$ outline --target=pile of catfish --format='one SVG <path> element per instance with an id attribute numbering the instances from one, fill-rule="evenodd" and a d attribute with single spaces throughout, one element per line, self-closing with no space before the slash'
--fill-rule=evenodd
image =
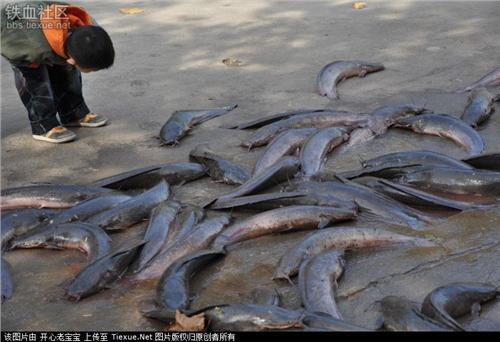
<path id="1" fill-rule="evenodd" d="M 344 320 L 336 305 L 337 283 L 348 265 L 343 252 L 406 245 L 432 249 L 438 245 L 431 239 L 370 227 L 374 221 L 405 227 L 415 231 L 424 231 L 431 223 L 465 210 L 481 210 L 498 207 L 500 198 L 500 153 L 483 154 L 485 146 L 477 127 L 486 124 L 493 111 L 493 102 L 499 99 L 494 87 L 500 85 L 500 67 L 462 91 L 471 93 L 461 118 L 446 114 L 434 114 L 431 109 L 411 104 L 379 107 L 369 114 L 321 109 L 281 113 L 225 128 L 232 129 L 255 129 L 254 134 L 240 145 L 248 149 L 267 145 L 251 172 L 219 156 L 206 145 L 199 145 L 189 153 L 190 162 L 155 165 L 125 172 L 85 185 L 37 184 L 2 190 L 2 252 L 23 248 L 77 249 L 87 254 L 88 262 L 67 286 L 66 296 L 69 300 L 78 301 L 106 289 L 124 277 L 134 283 L 156 278 L 156 310 L 142 312 L 146 317 L 172 323 L 181 314 L 186 318 L 203 317 L 209 330 L 294 330 L 315 331 L 368 330 Z M 211 306 L 194 312 L 190 307 L 192 296 L 190 285 L 195 274 L 231 251 L 232 245 L 266 235 L 290 232 L 311 229 L 310 234 L 285 253 L 277 265 L 274 279 L 298 287 L 304 309 L 290 310 L 279 306 L 279 295 L 272 293 L 264 304 L 215 303 Z M 380 329 L 419 331 L 465 330 L 455 319 L 469 313 L 478 314 L 479 304 L 495 299 L 499 294 L 498 284 L 464 283 L 449 283 L 430 292 L 419 306 L 403 297 L 388 296 L 379 300 L 383 322 Z M 392 127 L 448 138 L 469 152 L 469 158 L 460 160 L 432 151 L 396 152 L 361 161 L 361 169 L 338 173 L 327 172 L 323 166 L 331 153 L 349 153 L 350 148 L 382 136 Z M 161 129 L 160 138 L 164 145 L 175 145 L 197 124 L 231 112 L 236 106 L 175 112 Z M 338 97 L 336 85 L 346 78 L 383 70 L 383 65 L 358 61 L 342 61 L 327 64 L 317 76 L 317 93 L 332 98 Z M 197 205 L 175 201 L 172 193 L 184 184 L 206 176 L 235 187 L 231 192 Z M 142 237 L 114 246 L 112 235 L 146 220 L 148 224 Z M 2 302 L 13 296 L 12 269 L 2 257 Z M 230 214 L 237 210 L 251 211 L 252 215 L 235 221 Z M 423 208 L 439 209 L 446 214 L 438 217 Z"/>

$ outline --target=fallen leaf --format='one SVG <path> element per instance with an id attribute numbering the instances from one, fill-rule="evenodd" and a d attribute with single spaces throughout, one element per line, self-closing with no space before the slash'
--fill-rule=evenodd
<path id="1" fill-rule="evenodd" d="M 126 14 L 139 14 L 144 12 L 144 9 L 135 7 L 131 7 L 133 8 L 121 8 L 120 11 L 121 13 Z"/>
<path id="2" fill-rule="evenodd" d="M 365 2 L 357 2 L 353 3 L 352 7 L 355 9 L 363 9 L 367 7 L 367 3 Z"/>
<path id="3" fill-rule="evenodd" d="M 238 67 L 243 65 L 243 62 L 240 60 L 232 58 L 226 58 L 222 60 L 222 63 L 226 65 L 227 66 L 234 67 Z"/>
<path id="4" fill-rule="evenodd" d="M 175 323 L 174 323 L 167 327 L 166 331 L 171 331 L 176 332 L 178 331 L 193 332 L 205 331 L 205 318 L 203 312 L 197 315 L 189 317 L 183 314 L 178 310 L 176 310 L 175 319 Z"/>

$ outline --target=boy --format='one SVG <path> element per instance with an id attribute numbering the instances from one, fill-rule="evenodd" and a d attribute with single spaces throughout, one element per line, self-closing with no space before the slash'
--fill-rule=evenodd
<path id="1" fill-rule="evenodd" d="M 115 55 L 113 45 L 109 36 L 83 8 L 56 1 L 28 1 L 6 3 L 1 10 L 1 53 L 11 64 L 14 71 L 16 88 L 28 113 L 34 139 L 54 143 L 72 142 L 77 135 L 65 127 L 99 127 L 107 124 L 107 119 L 90 111 L 85 102 L 82 93 L 81 74 L 108 68 L 113 64 Z M 60 123 L 57 117 L 59 112 Z"/>

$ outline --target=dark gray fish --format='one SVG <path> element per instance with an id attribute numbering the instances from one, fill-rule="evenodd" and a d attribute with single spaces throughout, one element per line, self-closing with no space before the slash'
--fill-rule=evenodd
<path id="1" fill-rule="evenodd" d="M 304 315 L 303 322 L 307 328 L 310 328 L 310 330 L 320 329 L 322 331 L 369 331 L 369 329 L 355 325 L 351 323 L 335 318 L 325 313 L 317 312 L 313 313 L 309 312 L 305 312 Z"/>
<path id="2" fill-rule="evenodd" d="M 289 231 L 320 228 L 324 227 L 330 223 L 351 220 L 355 218 L 357 214 L 356 210 L 341 209 L 329 207 L 311 206 L 289 206 L 260 213 L 245 219 L 230 226 L 214 240 L 213 245 L 216 249 L 243 241 L 256 238 L 265 235 Z"/>
<path id="3" fill-rule="evenodd" d="M 454 319 L 469 313 L 478 313 L 481 304 L 497 297 L 500 293 L 497 288 L 491 285 L 482 283 L 467 283 L 453 283 L 438 288 L 429 293 L 424 300 L 421 311 L 424 314 L 436 320 L 455 330 L 461 331 L 466 330 Z"/>
<path id="4" fill-rule="evenodd" d="M 365 161 L 361 159 L 362 169 L 358 170 L 349 171 L 338 173 L 343 177 L 349 179 L 365 176 L 374 176 L 384 178 L 394 178 L 422 168 L 422 166 L 445 166 L 468 169 L 474 168 L 462 161 L 455 159 L 443 154 L 431 151 L 422 150 L 420 151 L 409 151 L 392 153 L 380 156 Z M 323 180 L 329 180 L 335 178 L 323 173 L 320 178 Z"/>
<path id="5" fill-rule="evenodd" d="M 394 124 L 399 118 L 416 115 L 426 112 L 433 112 L 423 107 L 410 104 L 405 104 L 401 105 L 393 105 L 383 106 L 376 109 L 372 112 L 367 127 L 357 128 L 352 131 L 349 136 L 349 140 L 338 149 L 338 153 L 344 153 L 352 147 L 363 144 L 378 136 L 386 133 L 388 128 Z"/>
<path id="6" fill-rule="evenodd" d="M 250 292 L 249 297 L 252 303 L 257 304 L 280 306 L 281 298 L 276 288 L 271 289 L 260 287 L 256 287 Z"/>
<path id="7" fill-rule="evenodd" d="M 168 145 L 177 145 L 182 138 L 196 125 L 228 113 L 237 107 L 236 105 L 229 106 L 218 108 L 202 110 L 183 110 L 174 112 L 168 120 L 163 126 L 160 131 L 160 139 L 163 144 Z"/>
<path id="8" fill-rule="evenodd" d="M 160 321 L 164 323 L 171 324 L 175 322 L 176 318 L 176 311 L 164 309 L 163 308 L 161 309 L 156 309 L 142 312 L 143 316 L 147 318 L 156 320 Z"/>
<path id="9" fill-rule="evenodd" d="M 254 331 L 277 330 L 283 330 L 295 328 L 303 328 L 303 313 L 299 311 L 293 311 L 272 305 L 240 304 L 230 304 L 215 306 L 203 309 L 194 314 L 203 312 L 209 325 L 208 328 L 212 331 Z"/>
<path id="10" fill-rule="evenodd" d="M 363 144 L 371 140 L 376 137 L 376 133 L 368 127 L 364 127 L 362 128 L 356 128 L 351 132 L 349 133 L 349 137 L 347 141 L 339 147 L 336 151 L 339 155 L 347 152 L 351 147 Z"/>
<path id="11" fill-rule="evenodd" d="M 1 260 L 1 303 L 11 298 L 13 294 L 14 290 L 14 285 L 12 273 L 12 268 L 10 264 L 2 257 Z"/>
<path id="12" fill-rule="evenodd" d="M 302 182 L 302 183 L 291 185 L 288 190 L 297 191 L 314 192 L 327 193 L 336 196 L 345 200 L 351 200 L 359 205 L 361 214 L 369 215 L 389 223 L 417 229 L 423 229 L 428 222 L 436 222 L 435 218 L 430 217 L 423 213 L 375 192 L 369 188 L 358 184 L 353 183 L 345 184 L 337 182 Z"/>
<path id="13" fill-rule="evenodd" d="M 243 207 L 249 206 L 250 207 L 255 204 L 265 203 L 271 201 L 289 198 L 293 198 L 304 197 L 306 193 L 300 192 L 280 192 L 278 193 L 270 193 L 237 197 L 225 199 L 220 199 L 215 202 L 208 203 L 206 207 L 210 209 L 216 210 Z M 277 207 L 281 207 L 279 204 Z"/>
<path id="14" fill-rule="evenodd" d="M 355 182 L 369 187 L 380 193 L 400 202 L 410 205 L 436 207 L 441 207 L 446 209 L 467 210 L 484 209 L 490 207 L 487 205 L 476 204 L 469 202 L 450 199 L 419 190 L 405 185 L 395 183 L 388 180 L 372 177 L 362 177 L 355 179 Z"/>
<path id="15" fill-rule="evenodd" d="M 0 204 L 1 202 L 1 210 L 9 209 L 28 208 L 67 208 L 75 205 L 82 201 L 102 195 L 111 193 L 113 190 L 105 189 L 100 187 L 81 185 L 40 184 L 13 188 L 3 189 L 1 192 Z"/>
<path id="16" fill-rule="evenodd" d="M 48 221 L 49 224 L 55 225 L 75 221 L 84 221 L 97 214 L 112 208 L 125 201 L 131 199 L 131 196 L 123 194 L 107 194 L 99 197 L 87 200 L 80 203 L 71 208 L 66 209 Z"/>
<path id="17" fill-rule="evenodd" d="M 476 128 L 487 120 L 488 120 L 491 115 L 494 111 L 493 103 L 494 99 L 493 95 L 485 88 L 477 88 L 472 91 L 465 109 L 461 117 L 462 120 L 474 128 Z"/>
<path id="18" fill-rule="evenodd" d="M 313 134 L 308 138 L 300 152 L 300 157 L 302 176 L 306 179 L 310 179 L 316 177 L 321 170 L 322 167 L 326 161 L 327 154 L 347 140 L 348 140 L 349 136 L 344 129 L 333 127 L 327 127 L 329 128 L 324 128 Z"/>
<path id="19" fill-rule="evenodd" d="M 241 129 L 239 130 L 259 128 L 266 125 L 282 120 L 289 118 L 295 115 L 309 113 L 320 112 L 324 112 L 328 110 L 322 109 L 311 109 L 309 110 L 302 110 L 286 112 L 276 114 L 256 119 L 249 122 L 232 125 L 225 125 L 220 127 L 230 129 Z"/>
<path id="20" fill-rule="evenodd" d="M 231 219 L 223 215 L 205 220 L 199 224 L 186 236 L 181 239 L 177 239 L 172 245 L 160 254 L 144 269 L 139 273 L 134 276 L 134 280 L 140 281 L 148 279 L 159 278 L 165 271 L 165 270 L 177 260 L 191 253 L 207 248 L 218 234 L 230 223 Z"/>
<path id="21" fill-rule="evenodd" d="M 172 244 L 175 240 L 183 238 L 192 232 L 194 228 L 196 228 L 198 223 L 200 223 L 205 217 L 205 211 L 201 208 L 193 206 L 188 206 L 182 210 L 182 214 L 178 215 L 174 224 L 171 235 L 169 231 L 168 241 L 166 245 L 165 244 L 165 249 Z"/>
<path id="22" fill-rule="evenodd" d="M 205 167 L 197 163 L 188 163 L 182 162 L 180 163 L 168 163 L 131 171 L 105 178 L 94 183 L 96 185 L 108 188 L 124 190 L 147 189 L 157 184 L 161 181 L 164 180 L 170 185 L 180 184 L 198 179 L 206 175 Z M 140 170 L 147 170 L 143 172 Z"/>
<path id="23" fill-rule="evenodd" d="M 326 96 L 331 99 L 338 99 L 337 89 L 336 87 L 338 83 L 348 78 L 356 76 L 359 77 L 363 77 L 369 73 L 384 70 L 384 66 L 379 63 L 372 63 L 361 61 L 335 61 L 324 66 L 320 71 L 316 79 L 316 89 L 319 95 Z"/>
<path id="24" fill-rule="evenodd" d="M 394 124 L 400 119 L 405 117 L 417 115 L 424 113 L 431 113 L 433 112 L 421 106 L 410 104 L 405 104 L 401 105 L 393 105 L 383 106 L 376 109 L 371 113 L 372 118 L 371 118 L 369 126 L 372 131 L 377 135 L 380 135 L 386 133 L 387 129 Z"/>
<path id="25" fill-rule="evenodd" d="M 276 136 L 283 131 L 293 128 L 313 128 L 342 127 L 349 131 L 357 127 L 363 127 L 368 124 L 370 117 L 368 114 L 364 114 L 341 111 L 326 111 L 324 112 L 315 112 L 296 115 L 290 118 L 273 123 L 262 127 L 255 131 L 252 136 L 240 145 L 244 147 L 251 148 L 266 145 Z"/>
<path id="26" fill-rule="evenodd" d="M 426 168 L 426 166 L 418 165 L 418 164 L 403 166 L 392 166 L 388 164 L 387 166 L 376 167 L 372 168 L 364 168 L 356 170 L 340 172 L 340 173 L 325 172 L 321 172 L 316 178 L 316 180 L 321 181 L 334 181 L 338 179 L 338 176 L 342 177 L 346 179 L 355 181 L 357 178 L 364 177 L 376 177 L 386 179 L 394 179 L 402 176 L 406 174 Z"/>
<path id="27" fill-rule="evenodd" d="M 352 201 L 347 201 L 331 195 L 320 193 L 288 192 L 281 192 L 277 193 L 272 193 L 246 196 L 238 197 L 223 201 L 218 201 L 210 206 L 209 209 L 218 209 L 243 208 L 253 210 L 270 210 L 295 205 L 304 205 L 323 206 L 348 209 L 349 210 L 357 210 L 357 205 Z"/>
<path id="28" fill-rule="evenodd" d="M 419 238 L 395 233 L 381 229 L 369 228 L 364 228 L 332 227 L 313 232 L 300 242 L 285 253 L 280 260 L 274 279 L 285 279 L 291 282 L 290 278 L 298 273 L 300 265 L 303 261 L 330 249 L 343 250 L 354 250 L 363 248 L 384 247 L 399 244 L 408 244 L 420 247 L 435 247 L 435 244 L 426 239 Z"/>
<path id="29" fill-rule="evenodd" d="M 96 215 L 87 220 L 87 222 L 97 225 L 104 229 L 109 231 L 125 229 L 143 220 L 147 219 L 152 209 L 164 201 L 168 199 L 170 193 L 168 184 L 164 181 L 161 181 L 158 185 L 126 201 L 119 204 L 113 208 Z"/>
<path id="30" fill-rule="evenodd" d="M 490 153 L 488 154 L 484 154 L 479 156 L 466 159 L 462 161 L 476 168 L 481 169 L 497 171 L 500 171 L 500 153 Z"/>
<path id="31" fill-rule="evenodd" d="M 170 229 L 174 223 L 177 215 L 181 207 L 180 203 L 173 201 L 167 201 L 162 203 L 152 210 L 150 216 L 148 225 L 144 237 L 144 241 L 147 241 L 141 251 L 138 257 L 132 266 L 133 272 L 137 273 L 146 267 L 146 266 L 162 249 L 167 242 Z"/>
<path id="32" fill-rule="evenodd" d="M 421 313 L 417 306 L 404 297 L 388 296 L 382 299 L 380 303 L 381 305 L 381 312 L 383 316 L 383 326 L 384 330 L 393 331 L 448 331 L 451 330 Z"/>
<path id="33" fill-rule="evenodd" d="M 463 121 L 453 116 L 445 114 L 425 114 L 417 116 L 399 119 L 395 125 L 397 127 L 410 129 L 416 133 L 434 135 L 448 138 L 464 148 L 473 156 L 481 154 L 485 148 L 484 142 L 481 136 L 471 127 Z"/>
<path id="34" fill-rule="evenodd" d="M 130 178 L 156 170 L 160 168 L 165 165 L 170 165 L 170 163 L 166 164 L 153 165 L 140 168 L 131 170 L 114 175 L 108 177 L 102 178 L 90 184 L 90 185 L 94 186 L 103 187 L 110 187 L 114 184 Z"/>
<path id="35" fill-rule="evenodd" d="M 260 203 L 253 205 L 254 209 L 268 210 L 291 206 L 301 205 L 331 207 L 353 211 L 359 211 L 358 205 L 353 201 L 345 200 L 330 194 L 320 193 L 306 193 L 300 197 L 295 197 L 283 198 Z"/>
<path id="36" fill-rule="evenodd" d="M 280 134 L 273 139 L 256 163 L 253 172 L 253 176 L 257 175 L 274 164 L 283 157 L 287 155 L 294 154 L 304 143 L 310 135 L 314 133 L 317 130 L 313 128 L 299 128 L 297 129 L 290 129 Z"/>
<path id="37" fill-rule="evenodd" d="M 295 175 L 299 168 L 300 164 L 298 158 L 294 157 L 286 156 L 259 174 L 253 177 L 233 191 L 229 193 L 219 197 L 215 203 L 220 200 L 223 201 L 233 198 L 251 194 L 265 189 L 290 179 Z"/>
<path id="38" fill-rule="evenodd" d="M 189 156 L 190 160 L 197 162 L 205 166 L 208 174 L 214 181 L 231 185 L 240 185 L 246 182 L 250 177 L 250 173 L 245 170 L 240 166 L 217 155 L 213 151 L 209 149 L 208 145 L 204 144 L 196 146 L 190 153 Z"/>
<path id="39" fill-rule="evenodd" d="M 191 301 L 190 288 L 190 279 L 205 266 L 224 254 L 224 251 L 202 250 L 181 258 L 169 266 L 160 279 L 157 285 L 156 292 L 156 300 L 158 304 L 169 310 L 178 310 L 183 311 L 188 309 Z"/>
<path id="40" fill-rule="evenodd" d="M 444 193 L 465 194 L 485 195 L 495 196 L 500 195 L 500 172 L 484 170 L 470 170 L 447 167 L 434 167 L 409 173 L 397 179 L 399 183 L 433 191 Z"/>
<path id="41" fill-rule="evenodd" d="M 145 241 L 138 242 L 129 242 L 116 250 L 111 252 L 89 264 L 77 274 L 70 284 L 66 292 L 66 297 L 70 300 L 77 301 L 110 287 L 120 279 L 139 252 Z"/>
<path id="42" fill-rule="evenodd" d="M 365 161 L 361 161 L 363 168 L 377 168 L 390 166 L 393 167 L 404 167 L 408 166 L 421 165 L 425 166 L 429 165 L 440 166 L 447 166 L 468 169 L 472 169 L 472 167 L 461 161 L 440 153 L 431 151 L 420 150 L 418 151 L 413 151 L 399 152 L 382 155 Z"/>
<path id="43" fill-rule="evenodd" d="M 467 92 L 479 87 L 491 87 L 500 85 L 500 67 L 496 69 L 495 69 L 481 78 L 477 81 L 459 91 L 460 92 Z"/>
<path id="44" fill-rule="evenodd" d="M 337 281 L 343 273 L 345 263 L 342 252 L 330 250 L 303 261 L 300 267 L 298 284 L 299 290 L 303 305 L 308 311 L 326 313 L 337 319 L 342 319 L 340 312 L 338 310 L 335 299 L 335 295 L 337 288 Z"/>
<path id="45" fill-rule="evenodd" d="M 64 223 L 56 225 L 48 225 L 34 230 L 13 240 L 10 249 L 27 248 L 67 249 L 77 249 L 87 254 L 89 260 L 93 261 L 107 254 L 111 249 L 111 239 L 106 232 L 97 226 L 86 223 L 77 222 L 71 223 Z"/>
<path id="46" fill-rule="evenodd" d="M 60 210 L 50 209 L 37 209 L 27 208 L 1 214 L 1 245 L 2 251 L 8 247 L 10 241 L 15 237 L 19 236 L 28 232 L 42 224 L 49 221 L 50 218 L 57 214 Z"/>

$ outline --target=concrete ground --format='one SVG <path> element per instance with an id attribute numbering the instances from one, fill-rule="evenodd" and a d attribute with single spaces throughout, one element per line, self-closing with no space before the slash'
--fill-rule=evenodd
<path id="1" fill-rule="evenodd" d="M 237 145 L 251 133 L 218 128 L 223 124 L 234 123 L 281 111 L 304 108 L 334 108 L 367 112 L 383 104 L 407 102 L 425 103 L 434 111 L 458 115 L 466 102 L 466 96 L 450 92 L 477 79 L 497 66 L 500 51 L 499 2 L 391 2 L 369 1 L 367 9 L 353 10 L 350 1 L 183 1 L 90 1 L 82 3 L 111 34 L 117 54 L 115 65 L 108 70 L 84 76 L 84 93 L 91 110 L 110 117 L 112 125 L 97 129 L 79 129 L 77 142 L 56 146 L 31 140 L 27 115 L 18 97 L 8 63 L 1 59 L 1 134 L 2 188 L 35 182 L 84 183 L 130 169 L 157 163 L 187 161 L 188 152 L 198 143 L 207 143 L 216 151 L 250 169 L 262 151 L 258 149 L 248 152 Z M 439 239 L 445 247 L 430 251 L 407 249 L 360 253 L 351 256 L 339 289 L 339 307 L 345 318 L 355 323 L 375 327 L 378 308 L 371 303 L 389 294 L 403 295 L 419 303 L 432 288 L 454 281 L 485 281 L 496 284 L 500 283 L 498 212 L 485 213 L 464 213 L 435 224 L 424 235 Z M 2 306 L 2 326 L 6 329 L 118 330 L 157 329 L 161 326 L 142 318 L 137 308 L 154 293 L 154 284 L 122 285 L 76 304 L 65 302 L 60 285 L 72 277 L 85 260 L 79 252 L 32 251 L 9 252 L 6 257 L 15 270 L 16 291 L 13 298 Z M 287 284 L 275 284 L 270 279 L 276 264 L 285 249 L 298 241 L 303 233 L 261 238 L 258 244 L 248 242 L 239 246 L 223 260 L 201 274 L 195 291 L 200 294 L 193 306 L 225 302 L 248 301 L 248 293 L 255 287 L 279 287 L 289 308 L 299 306 L 294 289 Z M 327 166 L 335 170 L 358 168 L 358 157 L 366 158 L 400 150 L 433 149 L 460 158 L 466 153 L 451 142 L 435 137 L 417 136 L 405 131 L 391 130 L 387 135 L 349 154 L 332 157 Z M 348 80 L 340 86 L 341 100 L 331 101 L 314 94 L 314 79 L 320 68 L 328 62 L 341 59 L 358 59 L 383 62 L 387 69 L 362 79 Z M 216 107 L 234 103 L 240 106 L 230 114 L 199 126 L 175 148 L 161 147 L 156 138 L 161 126 L 174 110 Z M 199 203 L 206 198 L 229 191 L 231 187 L 215 184 L 206 179 L 184 186 L 176 197 L 186 202 Z M 500 305 L 498 301 L 486 307 L 481 319 L 465 322 L 471 329 L 500 330 Z M 499 151 L 500 118 L 495 115 L 480 132 L 485 140 L 487 152 Z M 125 16 L 118 11 L 121 7 L 142 7 L 145 13 Z M 243 61 L 242 67 L 228 67 L 220 61 L 228 56 Z M 112 235 L 118 242 L 142 231 L 140 226 L 127 233 Z"/>

